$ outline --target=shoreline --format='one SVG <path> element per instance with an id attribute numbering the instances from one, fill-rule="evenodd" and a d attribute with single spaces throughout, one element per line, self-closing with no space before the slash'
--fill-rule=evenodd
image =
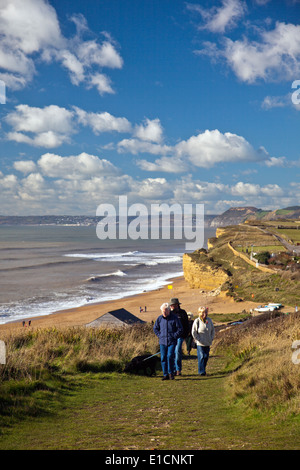
<path id="1" fill-rule="evenodd" d="M 111 300 L 87 304 L 83 306 L 57 311 L 44 316 L 30 317 L 10 322 L 0 325 L 0 334 L 18 329 L 23 329 L 22 321 L 24 320 L 27 328 L 28 320 L 32 320 L 30 328 L 57 327 L 76 327 L 83 326 L 110 311 L 123 308 L 142 320 L 148 322 L 155 321 L 160 314 L 160 307 L 163 302 L 169 302 L 171 297 L 178 297 L 183 309 L 197 317 L 197 310 L 199 306 L 204 305 L 209 308 L 209 313 L 242 313 L 243 310 L 249 311 L 257 306 L 257 302 L 245 301 L 237 303 L 232 299 L 225 296 L 225 292 L 222 292 L 218 295 L 213 295 L 198 288 L 191 289 L 182 275 L 181 277 L 171 278 L 168 284 L 160 288 L 153 290 L 144 292 L 115 300 Z M 172 284 L 172 289 L 167 288 Z M 140 313 L 140 307 L 144 310 Z"/>

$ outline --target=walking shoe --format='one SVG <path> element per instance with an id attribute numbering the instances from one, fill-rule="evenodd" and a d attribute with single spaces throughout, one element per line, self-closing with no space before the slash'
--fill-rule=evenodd
<path id="1" fill-rule="evenodd" d="M 162 380 L 169 380 L 169 375 L 164 375 L 166 376 L 163 376 Z"/>
<path id="2" fill-rule="evenodd" d="M 169 374 L 169 378 L 172 380 L 174 380 L 174 375 L 173 374 Z"/>

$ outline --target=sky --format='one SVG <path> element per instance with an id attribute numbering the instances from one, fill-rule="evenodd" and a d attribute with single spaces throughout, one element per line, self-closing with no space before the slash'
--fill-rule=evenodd
<path id="1" fill-rule="evenodd" d="M 300 0 L 217 0 L 211 1 L 143 0 L 0 0 L 0 215 L 96 215 L 97 207 L 105 203 L 117 205 L 120 196 L 127 196 L 128 204 L 141 203 L 150 209 L 152 204 L 204 204 L 205 214 L 220 214 L 231 207 L 250 206 L 268 210 L 300 205 Z"/>

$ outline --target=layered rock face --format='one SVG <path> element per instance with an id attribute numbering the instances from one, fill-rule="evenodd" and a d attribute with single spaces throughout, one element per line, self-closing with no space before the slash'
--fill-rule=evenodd
<path id="1" fill-rule="evenodd" d="M 228 276 L 225 271 L 221 268 L 216 267 L 210 265 L 206 263 L 198 263 L 188 254 L 183 254 L 183 268 L 184 276 L 186 280 L 189 284 L 191 288 L 199 288 L 208 291 L 219 288 L 228 280 Z"/>

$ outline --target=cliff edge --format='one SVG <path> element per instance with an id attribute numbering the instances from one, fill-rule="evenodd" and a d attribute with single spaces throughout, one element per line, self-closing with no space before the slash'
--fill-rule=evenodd
<path id="1" fill-rule="evenodd" d="M 183 268 L 184 276 L 191 288 L 198 288 L 209 291 L 219 288 L 229 279 L 229 277 L 225 270 L 211 259 L 210 259 L 206 253 L 200 250 L 190 254 L 183 254 Z"/>

